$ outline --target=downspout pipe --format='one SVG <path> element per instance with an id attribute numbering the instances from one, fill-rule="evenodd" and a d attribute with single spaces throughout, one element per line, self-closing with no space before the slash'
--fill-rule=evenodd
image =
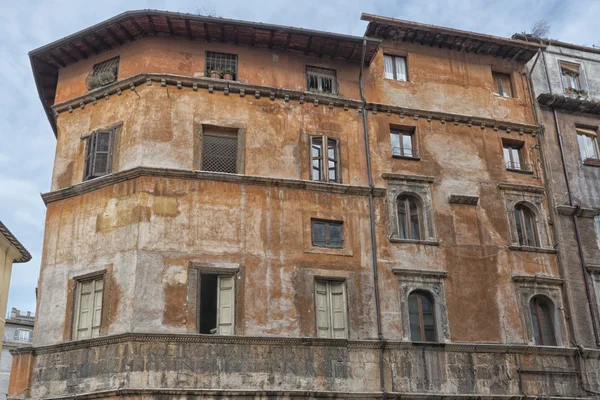
<path id="1" fill-rule="evenodd" d="M 366 108 L 367 104 L 363 88 L 363 74 L 367 40 L 363 38 L 362 52 L 359 76 L 359 86 L 362 103 L 362 118 L 367 168 L 368 182 L 370 188 L 369 195 L 370 238 L 371 240 L 372 262 L 376 312 L 377 328 L 378 339 L 380 343 L 379 350 L 379 361 L 380 381 L 381 391 L 385 400 L 387 393 L 385 385 L 384 372 L 384 355 L 385 339 L 382 331 L 381 312 L 380 297 L 378 279 L 377 254 L 373 196 L 374 188 L 371 164 L 369 141 L 367 123 L 367 112 Z"/>

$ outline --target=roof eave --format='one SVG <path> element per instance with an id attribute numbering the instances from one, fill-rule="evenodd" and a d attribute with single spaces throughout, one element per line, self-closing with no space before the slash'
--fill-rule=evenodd
<path id="1" fill-rule="evenodd" d="M 20 256 L 13 261 L 13 263 L 24 263 L 30 261 L 32 257 L 30 253 L 26 249 L 4 224 L 0 220 L 0 233 L 8 240 L 10 244 L 14 246 L 18 252 Z"/>

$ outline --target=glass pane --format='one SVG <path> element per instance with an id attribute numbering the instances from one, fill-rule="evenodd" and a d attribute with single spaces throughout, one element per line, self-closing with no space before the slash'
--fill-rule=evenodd
<path id="1" fill-rule="evenodd" d="M 551 309 L 548 304 L 540 299 L 537 300 L 538 305 L 540 325 L 540 332 L 542 340 L 542 344 L 545 345 L 552 346 L 556 345 L 555 336 L 554 338 L 553 319 L 551 313 Z"/>
<path id="2" fill-rule="evenodd" d="M 392 132 L 390 134 L 391 145 L 392 147 L 392 154 L 395 155 L 401 155 L 400 142 L 400 134 Z"/>
<path id="3" fill-rule="evenodd" d="M 394 78 L 393 73 L 394 64 L 393 63 L 393 57 L 389 55 L 384 55 L 384 68 L 385 78 L 388 79 L 392 79 Z"/>
<path id="4" fill-rule="evenodd" d="M 421 295 L 421 303 L 423 315 L 423 320 L 425 335 L 425 341 L 435 341 L 435 325 L 434 310 L 433 303 L 427 296 Z"/>
<path id="5" fill-rule="evenodd" d="M 582 161 L 583 161 L 587 158 L 586 149 L 585 139 L 585 135 L 579 134 L 577 136 L 580 152 L 580 156 Z"/>
<path id="6" fill-rule="evenodd" d="M 418 302 L 418 293 L 413 293 L 408 296 L 409 315 L 410 333 L 410 337 L 412 341 L 423 341 L 421 335 L 419 311 Z"/>
<path id="7" fill-rule="evenodd" d="M 336 160 L 337 158 L 337 143 L 336 141 L 332 139 L 328 139 L 328 158 Z"/>
<path id="8" fill-rule="evenodd" d="M 327 247 L 334 247 L 341 248 L 342 246 L 342 225 L 338 224 L 330 224 L 329 227 L 329 246 Z"/>
<path id="9" fill-rule="evenodd" d="M 504 147 L 504 157 L 506 165 L 506 168 L 512 168 L 512 165 L 510 157 L 510 148 L 506 147 Z"/>
<path id="10" fill-rule="evenodd" d="M 95 166 L 94 175 L 97 176 L 105 175 L 107 172 L 108 153 L 97 153 L 96 155 L 95 162 Z"/>
<path id="11" fill-rule="evenodd" d="M 396 70 L 396 79 L 400 81 L 405 81 L 407 80 L 406 71 L 406 58 L 397 56 L 393 58 L 395 58 Z"/>
<path id="12" fill-rule="evenodd" d="M 324 247 L 326 245 L 325 236 L 325 224 L 320 222 L 313 222 L 312 225 L 312 233 L 313 245 L 316 246 Z"/>
<path id="13" fill-rule="evenodd" d="M 524 237 L 524 228 L 522 225 L 522 215 L 521 209 L 516 207 L 514 212 L 517 231 L 519 243 L 521 246 L 526 245 Z"/>
<path id="14" fill-rule="evenodd" d="M 526 241 L 526 245 L 534 247 L 537 246 L 536 236 L 534 224 L 535 224 L 535 218 L 533 214 L 527 209 L 523 209 L 521 212 L 523 213 L 525 225 Z"/>
<path id="15" fill-rule="evenodd" d="M 421 238 L 420 233 L 419 209 L 415 200 L 410 199 L 409 202 L 410 214 L 411 226 L 412 230 L 411 234 L 411 238 L 415 240 L 419 240 Z"/>
<path id="16" fill-rule="evenodd" d="M 530 309 L 532 322 L 532 326 L 534 335 L 534 340 L 536 345 L 541 345 L 542 343 L 538 321 L 538 314 L 536 304 L 536 300 L 535 298 L 531 300 L 530 305 Z"/>
<path id="17" fill-rule="evenodd" d="M 398 199 L 398 205 L 397 203 L 398 211 L 398 234 L 401 239 L 408 239 L 408 223 L 406 205 L 406 199 Z"/>
<path id="18" fill-rule="evenodd" d="M 329 181 L 334 182 L 338 181 L 337 180 L 337 172 L 336 163 L 333 161 L 328 161 L 328 177 Z"/>
<path id="19" fill-rule="evenodd" d="M 403 155 L 406 156 L 411 157 L 413 156 L 412 145 L 412 135 L 404 134 L 402 135 L 403 147 Z"/>
<path id="20" fill-rule="evenodd" d="M 511 150 L 512 154 L 513 166 L 514 169 L 521 169 L 521 167 L 519 149 L 513 148 Z"/>
<path id="21" fill-rule="evenodd" d="M 322 155 L 322 138 L 318 137 L 314 137 L 313 139 L 312 137 L 312 154 L 313 158 L 316 157 L 321 157 Z"/>
<path id="22" fill-rule="evenodd" d="M 600 216 L 595 216 L 594 220 L 596 233 L 598 243 L 598 247 L 600 250 Z"/>
<path id="23" fill-rule="evenodd" d="M 500 79 L 502 87 L 502 96 L 507 97 L 512 97 L 512 90 L 510 78 L 510 75 L 506 74 L 500 74 Z"/>
<path id="24" fill-rule="evenodd" d="M 321 172 L 322 168 L 321 164 L 322 164 L 321 160 L 313 160 L 312 171 L 312 179 L 315 180 L 321 180 Z"/>
<path id="25" fill-rule="evenodd" d="M 312 180 L 322 180 L 322 175 L 321 173 L 322 169 L 322 162 L 321 158 L 323 154 L 322 153 L 322 138 L 316 137 L 312 139 L 311 149 L 313 158 L 312 173 Z"/>

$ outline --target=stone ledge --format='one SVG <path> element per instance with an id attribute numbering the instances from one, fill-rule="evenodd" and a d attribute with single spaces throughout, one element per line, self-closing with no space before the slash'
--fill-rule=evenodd
<path id="1" fill-rule="evenodd" d="M 392 237 L 388 237 L 389 241 L 393 243 L 415 244 L 424 245 L 435 246 L 439 246 L 440 242 L 439 241 L 429 240 L 423 240 L 403 239 Z"/>
<path id="2" fill-rule="evenodd" d="M 511 245 L 507 247 L 511 250 L 515 251 L 519 251 L 530 252 L 541 253 L 554 254 L 558 253 L 558 250 L 553 248 L 547 248 L 533 247 L 527 246 Z"/>
<path id="3" fill-rule="evenodd" d="M 405 275 L 422 276 L 440 278 L 445 278 L 449 272 L 440 270 L 439 271 L 433 270 L 405 269 L 406 268 L 392 268 L 392 272 L 396 275 Z"/>
<path id="4" fill-rule="evenodd" d="M 435 177 L 432 176 L 414 175 L 398 174 L 392 173 L 381 173 L 381 177 L 386 180 L 397 180 L 401 181 L 422 182 L 431 183 L 435 181 Z"/>
<path id="5" fill-rule="evenodd" d="M 370 187 L 365 186 L 338 184 L 283 178 L 274 178 L 249 175 L 231 174 L 213 172 L 143 167 L 136 167 L 79 183 L 70 187 L 42 194 L 42 198 L 46 204 L 87 193 L 122 182 L 146 176 L 150 176 L 179 179 L 200 180 L 207 180 L 263 186 L 283 187 L 294 189 L 343 194 L 367 196 L 371 191 Z M 373 188 L 373 195 L 380 197 L 385 196 L 386 188 Z"/>
<path id="6" fill-rule="evenodd" d="M 557 205 L 556 208 L 558 214 L 563 215 L 571 216 L 576 215 L 583 218 L 593 218 L 598 215 L 600 215 L 600 210 L 598 210 L 591 208 L 578 207 L 567 205 Z"/>
<path id="7" fill-rule="evenodd" d="M 544 187 L 539 186 L 525 185 L 505 183 L 500 183 L 497 185 L 499 189 L 504 190 L 514 191 L 521 192 L 544 193 L 545 191 Z"/>
<path id="8" fill-rule="evenodd" d="M 450 204 L 454 204 L 471 205 L 476 206 L 478 202 L 479 198 L 478 196 L 458 195 L 453 195 L 455 194 L 449 196 L 449 202 Z"/>
<path id="9" fill-rule="evenodd" d="M 557 285 L 561 285 L 565 282 L 561 278 L 544 275 L 525 275 L 515 274 L 511 276 L 513 281 L 518 282 L 539 283 L 544 284 Z"/>

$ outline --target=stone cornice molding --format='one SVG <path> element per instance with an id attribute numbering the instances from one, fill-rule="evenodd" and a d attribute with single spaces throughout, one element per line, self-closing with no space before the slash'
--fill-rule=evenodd
<path id="1" fill-rule="evenodd" d="M 235 93 L 242 97 L 247 96 L 258 98 L 266 97 L 272 100 L 280 99 L 286 102 L 293 100 L 301 103 L 312 103 L 316 106 L 339 107 L 345 110 L 353 109 L 360 110 L 362 106 L 362 101 L 355 99 L 350 99 L 338 96 L 268 86 L 248 84 L 236 81 L 229 81 L 204 77 L 194 77 L 170 74 L 148 73 L 142 73 L 110 84 L 69 100 L 53 105 L 52 110 L 55 115 L 66 112 L 72 112 L 77 108 L 83 109 L 89 104 L 94 104 L 115 95 L 119 95 L 128 90 L 136 90 L 136 86 L 145 85 L 151 86 L 157 83 L 161 86 L 174 86 L 179 89 L 190 88 L 195 91 L 206 88 L 212 94 L 215 90 L 222 91 L 226 96 Z M 383 112 L 416 119 L 437 120 L 442 123 L 451 122 L 457 125 L 461 123 L 483 129 L 491 127 L 494 131 L 504 130 L 508 133 L 515 131 L 520 135 L 526 133 L 535 136 L 540 130 L 540 126 L 454 113 L 402 107 L 387 104 L 367 102 L 366 109 L 375 114 Z"/>
<path id="2" fill-rule="evenodd" d="M 503 190 L 521 192 L 525 192 L 538 193 L 543 194 L 545 191 L 544 187 L 538 186 L 526 185 L 516 184 L 504 183 L 500 183 L 497 185 L 499 189 Z"/>
<path id="3" fill-rule="evenodd" d="M 598 274 L 600 277 L 600 264 L 587 264 L 586 267 L 589 273 L 594 274 Z"/>
<path id="4" fill-rule="evenodd" d="M 579 207 L 567 205 L 557 205 L 556 208 L 558 214 L 563 215 L 571 216 L 576 215 L 583 218 L 593 218 L 598 215 L 600 215 L 600 210 L 589 208 Z"/>
<path id="5" fill-rule="evenodd" d="M 435 177 L 431 176 L 413 175 L 402 174 L 390 173 L 381 173 L 381 177 L 386 180 L 391 180 L 404 181 L 417 182 L 432 183 L 435 181 Z"/>
<path id="6" fill-rule="evenodd" d="M 295 179 L 265 177 L 249 175 L 230 174 L 214 172 L 144 167 L 135 167 L 130 169 L 114 173 L 90 180 L 59 190 L 42 194 L 42 198 L 46 204 L 87 193 L 125 181 L 148 176 L 166 178 L 194 180 L 208 180 L 253 185 L 262 186 L 281 187 L 293 189 L 342 194 L 366 196 L 371 192 L 371 188 L 364 186 L 328 183 Z M 386 188 L 373 188 L 373 194 L 378 197 L 385 196 Z"/>
<path id="7" fill-rule="evenodd" d="M 407 275 L 414 276 L 431 277 L 440 279 L 445 278 L 449 272 L 440 270 L 439 271 L 433 270 L 408 269 L 404 268 L 398 268 L 394 267 L 391 272 L 397 275 Z"/>
<path id="8" fill-rule="evenodd" d="M 561 286 L 564 282 L 564 280 L 560 278 L 544 275 L 529 275 L 513 274 L 511 277 L 513 281 L 517 282 L 536 283 L 550 285 L 556 285 Z"/>

